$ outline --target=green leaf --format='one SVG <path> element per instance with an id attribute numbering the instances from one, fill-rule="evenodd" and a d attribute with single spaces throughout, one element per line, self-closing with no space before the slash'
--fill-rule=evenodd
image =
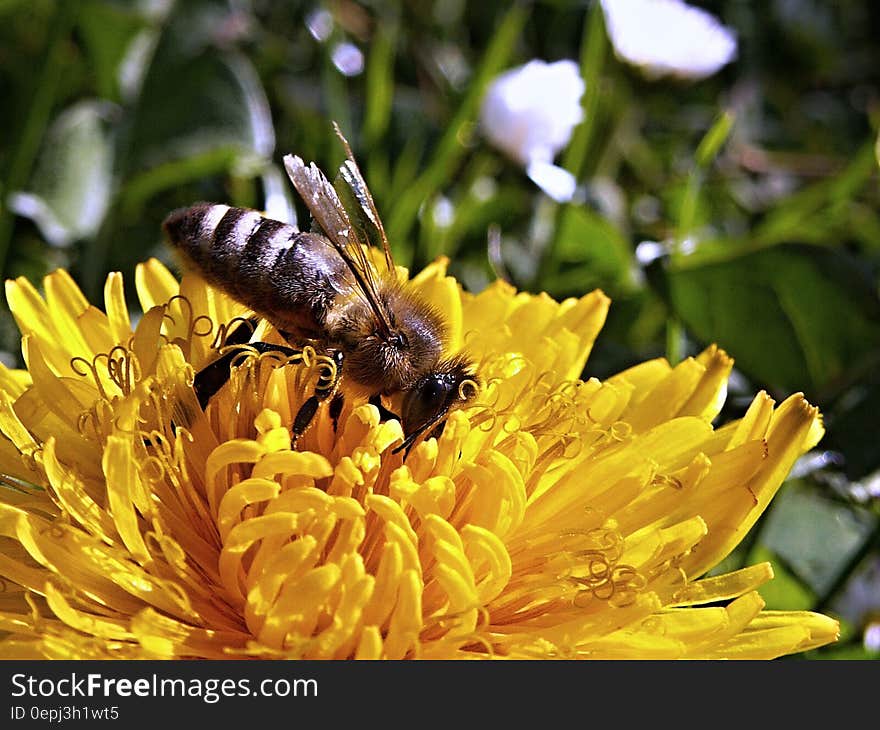
<path id="1" fill-rule="evenodd" d="M 545 289 L 551 283 L 556 291 L 582 293 L 592 287 L 601 286 L 616 291 L 626 288 L 631 282 L 632 256 L 629 243 L 614 224 L 587 207 L 570 205 L 565 207 L 562 212 L 553 252 L 554 262 L 542 284 Z"/>
<path id="2" fill-rule="evenodd" d="M 703 343 L 716 342 L 736 359 L 737 367 L 762 383 L 790 390 L 833 388 L 880 346 L 880 303 L 857 269 L 842 255 L 832 250 L 792 246 L 783 246 L 746 253 L 713 263 L 702 262 L 690 267 L 685 256 L 666 272 L 669 299 L 674 312 Z"/>
<path id="3" fill-rule="evenodd" d="M 765 601 L 769 610 L 810 610 L 815 602 L 815 594 L 795 575 L 788 568 L 783 560 L 762 544 L 757 546 L 750 554 L 747 563 L 752 564 L 759 562 L 769 562 L 773 565 L 774 578 L 760 587 L 758 592 Z"/>
<path id="4" fill-rule="evenodd" d="M 734 112 L 725 109 L 718 117 L 704 136 L 698 146 L 695 157 L 697 165 L 701 167 L 706 167 L 713 161 L 728 138 L 733 127 L 735 119 Z"/>
<path id="5" fill-rule="evenodd" d="M 147 24 L 142 15 L 133 11 L 132 7 L 126 8 L 100 0 L 87 0 L 77 20 L 85 48 L 90 60 L 90 66 L 98 91 L 102 97 L 120 101 L 120 68 L 135 37 Z"/>
<path id="6" fill-rule="evenodd" d="M 15 146 L 8 163 L 4 164 L 5 179 L 3 189 L 3 201 L 6 205 L 0 205 L 0 270 L 6 271 L 13 229 L 13 212 L 7 196 L 27 184 L 33 169 L 33 165 L 39 154 L 47 127 L 52 116 L 63 70 L 69 62 L 67 36 L 74 23 L 79 7 L 76 3 L 65 3 L 57 6 L 50 23 L 41 71 L 36 75 L 25 74 L 25 85 L 34 85 L 34 92 L 28 104 L 28 111 L 20 117 L 14 113 L 15 99 L 14 86 L 8 86 L 4 80 L 4 105 L 10 102 L 13 106 L 13 117 L 22 127 L 15 131 Z M 46 6 L 41 7 L 39 3 L 31 3 L 28 7 L 45 17 Z M 1 62 L 4 56 L 18 57 L 14 49 L 12 53 L 0 54 L 0 68 L 5 68 L 8 64 Z M 0 161 L 6 156 L 5 150 L 0 149 Z M 2 24 L 5 29 L 9 24 L 15 29 L 16 23 Z"/>
<path id="7" fill-rule="evenodd" d="M 142 207 L 150 198 L 160 191 L 177 187 L 186 183 L 203 179 L 230 169 L 234 164 L 236 157 L 236 150 L 229 146 L 218 146 L 201 153 L 193 154 L 177 160 L 172 160 L 155 166 L 130 178 L 120 192 L 120 208 L 124 216 L 139 216 Z"/>
<path id="8" fill-rule="evenodd" d="M 826 417 L 833 425 L 823 442 L 823 447 L 843 453 L 845 458 L 845 470 L 848 478 L 852 480 L 866 478 L 875 471 L 880 470 L 880 451 L 877 447 L 877 415 L 880 411 L 880 376 L 875 365 L 874 372 L 863 378 L 858 379 L 850 390 L 844 393 Z"/>
<path id="9" fill-rule="evenodd" d="M 47 241 L 56 246 L 62 246 L 94 236 L 103 222 L 111 198 L 114 151 L 110 133 L 105 122 L 109 106 L 100 102 L 84 101 L 64 111 L 49 128 L 28 190 L 10 194 L 8 203 L 11 210 L 34 221 Z"/>
<path id="10" fill-rule="evenodd" d="M 836 176 L 814 184 L 788 197 L 769 214 L 753 234 L 753 239 L 763 245 L 771 245 L 792 240 L 816 240 L 816 228 L 821 232 L 835 229 L 846 223 L 852 198 L 876 176 L 877 166 L 873 139 L 854 153 L 846 167 Z"/>
<path id="11" fill-rule="evenodd" d="M 823 594 L 835 581 L 839 573 L 848 565 L 849 557 L 858 551 L 873 529 L 877 518 L 865 509 L 832 501 L 813 489 L 806 488 L 801 482 L 792 481 L 777 496 L 761 532 L 761 541 L 766 548 L 783 558 L 790 569 L 816 594 Z"/>
<path id="12" fill-rule="evenodd" d="M 169 162 L 208 155 L 221 149 L 235 149 L 238 162 L 253 165 L 255 174 L 273 152 L 275 140 L 268 102 L 255 70 L 243 55 L 207 48 L 194 58 L 163 58 L 160 48 L 144 82 L 143 90 L 136 110 L 128 143 L 130 155 L 126 166 L 129 174 L 141 172 Z"/>

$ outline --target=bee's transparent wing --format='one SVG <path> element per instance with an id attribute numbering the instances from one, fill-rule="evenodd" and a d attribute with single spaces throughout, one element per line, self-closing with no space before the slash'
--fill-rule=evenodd
<path id="1" fill-rule="evenodd" d="M 363 247 L 370 244 L 361 227 L 353 223 L 333 186 L 313 162 L 307 167 L 300 157 L 287 154 L 284 158 L 285 167 L 296 189 L 315 220 L 348 267 L 355 281 L 357 291 L 364 299 L 376 316 L 381 330 L 391 333 L 390 317 L 378 294 L 377 279 L 378 274 Z"/>
<path id="2" fill-rule="evenodd" d="M 358 189 L 350 181 L 346 173 L 348 160 L 340 168 L 339 173 L 332 183 L 351 222 L 358 234 L 372 246 L 380 250 L 384 248 L 383 244 L 382 231 L 374 222 L 362 196 L 358 194 Z"/>
<path id="3" fill-rule="evenodd" d="M 338 126 L 334 121 L 334 129 L 345 150 L 347 158 L 340 168 L 339 174 L 335 186 L 351 219 L 361 230 L 371 244 L 382 249 L 384 253 L 386 266 L 389 272 L 394 271 L 394 263 L 388 240 L 380 217 L 371 194 L 357 164 L 349 144 Z"/>

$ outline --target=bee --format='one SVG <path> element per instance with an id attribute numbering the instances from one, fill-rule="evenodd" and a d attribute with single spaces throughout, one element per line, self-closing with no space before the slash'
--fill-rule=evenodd
<path id="1" fill-rule="evenodd" d="M 284 164 L 291 181 L 312 216 L 312 230 L 307 232 L 249 209 L 205 202 L 171 212 L 162 225 L 166 236 L 188 267 L 272 324 L 289 347 L 262 342 L 250 343 L 259 352 L 300 353 L 306 345 L 331 358 L 336 365 L 333 377 L 318 386 L 299 408 L 291 426 L 293 443 L 306 431 L 322 403 L 329 400 L 335 419 L 342 407 L 340 385 L 344 379 L 347 393 L 366 398 L 390 416 L 381 399 L 397 398 L 405 441 L 396 450 L 409 450 L 422 434 L 438 435 L 449 412 L 473 399 L 480 388 L 473 361 L 465 354 L 446 356 L 447 327 L 443 314 L 397 277 L 389 244 L 374 202 L 344 135 L 333 125 L 347 153 L 334 186 L 314 163 L 307 166 L 299 156 L 285 155 Z M 194 387 L 203 408 L 231 376 L 234 353 L 227 353 L 195 375 Z M 375 265 L 367 249 L 375 243 L 384 251 L 384 266 Z"/>

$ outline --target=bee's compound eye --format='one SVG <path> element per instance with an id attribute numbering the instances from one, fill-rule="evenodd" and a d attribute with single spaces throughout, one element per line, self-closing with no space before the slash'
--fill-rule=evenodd
<path id="1" fill-rule="evenodd" d="M 419 398 L 424 405 L 433 404 L 441 405 L 445 400 L 450 388 L 450 384 L 443 379 L 435 376 L 427 379 L 419 388 Z"/>
<path id="2" fill-rule="evenodd" d="M 428 375 L 419 381 L 413 389 L 409 391 L 402 405 L 402 415 L 404 430 L 407 435 L 417 432 L 429 425 L 446 412 L 454 384 L 448 376 L 442 373 L 436 373 Z"/>

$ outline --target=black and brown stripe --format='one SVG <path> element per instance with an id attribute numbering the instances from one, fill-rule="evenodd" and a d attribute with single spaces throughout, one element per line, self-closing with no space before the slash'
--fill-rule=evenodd
<path id="1" fill-rule="evenodd" d="M 183 256 L 190 268 L 194 268 L 210 283 L 274 322 L 277 326 L 303 339 L 322 335 L 325 316 L 339 290 L 346 271 L 341 258 L 323 236 L 299 231 L 296 227 L 263 216 L 255 210 L 212 203 L 198 203 L 188 208 L 174 211 L 165 220 L 163 227 L 168 239 Z"/>

